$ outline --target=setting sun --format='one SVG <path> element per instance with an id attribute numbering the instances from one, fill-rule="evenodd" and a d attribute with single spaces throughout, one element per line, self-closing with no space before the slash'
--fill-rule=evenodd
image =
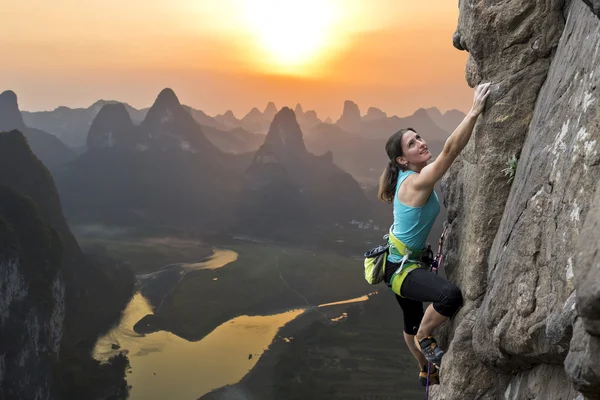
<path id="1" fill-rule="evenodd" d="M 264 64 L 276 72 L 296 74 L 306 73 L 314 62 L 335 44 L 335 26 L 339 19 L 341 12 L 334 2 L 321 0 L 306 0 L 300 4 L 296 2 L 275 0 L 261 0 L 250 3 L 245 1 L 244 18 L 250 32 L 257 45 L 265 54 L 268 58 Z"/>

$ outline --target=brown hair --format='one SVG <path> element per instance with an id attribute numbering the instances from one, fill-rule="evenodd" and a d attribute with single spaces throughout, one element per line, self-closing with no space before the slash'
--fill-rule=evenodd
<path id="1" fill-rule="evenodd" d="M 403 155 L 402 146 L 402 138 L 405 133 L 409 131 L 417 132 L 412 128 L 406 128 L 395 132 L 388 140 L 385 146 L 385 150 L 390 160 L 379 179 L 378 199 L 385 203 L 392 203 L 395 193 L 398 176 L 400 171 L 405 169 L 397 163 L 396 158 Z"/>

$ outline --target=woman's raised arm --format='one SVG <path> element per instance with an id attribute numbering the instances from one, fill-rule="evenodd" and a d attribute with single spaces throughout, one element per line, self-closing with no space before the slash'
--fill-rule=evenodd
<path id="1" fill-rule="evenodd" d="M 448 170 L 453 162 L 468 143 L 478 117 L 483 112 L 487 98 L 490 93 L 490 83 L 479 84 L 475 89 L 473 106 L 461 123 L 446 141 L 442 151 L 435 161 L 423 168 L 418 175 L 411 182 L 414 189 L 421 191 L 428 191 L 432 190 L 435 184 Z"/>

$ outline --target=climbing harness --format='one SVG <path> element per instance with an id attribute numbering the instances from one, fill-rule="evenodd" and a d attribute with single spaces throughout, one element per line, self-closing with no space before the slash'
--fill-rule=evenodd
<path id="1" fill-rule="evenodd" d="M 400 290 L 404 280 L 409 273 L 414 270 L 425 266 L 426 264 L 421 259 L 425 251 L 412 249 L 407 246 L 392 233 L 392 227 L 389 232 L 386 236 L 388 240 L 390 254 L 392 254 L 402 258 L 399 266 L 392 275 L 389 282 L 387 285 L 392 291 L 402 297 Z"/>
<path id="2" fill-rule="evenodd" d="M 442 264 L 443 257 L 442 252 L 444 239 L 447 229 L 447 221 L 443 223 L 444 228 L 438 242 L 438 248 L 435 257 L 429 243 L 426 249 L 420 250 L 411 249 L 394 235 L 393 235 L 391 226 L 388 233 L 382 237 L 387 243 L 373 248 L 364 253 L 364 266 L 365 278 L 369 284 L 378 284 L 384 280 L 386 264 L 388 263 L 387 256 L 391 254 L 402 257 L 400 264 L 387 285 L 395 292 L 397 293 L 408 273 L 415 269 L 429 266 L 429 271 L 437 273 Z"/>

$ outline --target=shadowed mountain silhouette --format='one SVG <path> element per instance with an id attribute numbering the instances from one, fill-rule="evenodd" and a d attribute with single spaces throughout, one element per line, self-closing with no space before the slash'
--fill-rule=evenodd
<path id="1" fill-rule="evenodd" d="M 221 130 L 227 130 L 226 126 L 207 114 L 201 110 L 195 109 L 191 107 L 186 105 L 181 105 L 200 125 L 204 127 L 206 126 L 214 128 Z"/>
<path id="2" fill-rule="evenodd" d="M 45 131 L 57 137 L 70 148 L 83 150 L 86 144 L 88 132 L 92 122 L 104 105 L 109 104 L 116 104 L 121 102 L 111 100 L 99 100 L 87 108 L 72 108 L 61 106 L 51 111 L 40 111 L 36 112 L 22 111 L 21 113 L 27 126 Z M 132 120 L 135 124 L 139 124 L 145 116 L 148 110 L 147 108 L 139 110 L 126 103 L 123 103 Z"/>
<path id="3" fill-rule="evenodd" d="M 357 121 L 357 115 L 361 115 L 357 105 L 348 100 L 345 104 L 345 116 L 336 124 L 320 123 L 306 133 L 306 145 L 311 152 L 318 154 L 333 152 L 333 161 L 343 169 L 349 172 L 359 181 L 364 184 L 376 184 L 384 168 L 389 160 L 385 152 L 385 145 L 388 139 L 393 133 L 402 128 L 413 127 L 426 140 L 434 158 L 440 153 L 449 134 L 436 125 L 424 109 L 420 109 L 412 115 L 405 118 L 393 117 L 382 117 L 386 114 L 376 108 L 370 108 L 366 116 L 361 118 L 360 122 L 351 124 L 350 121 Z M 343 125 L 353 127 L 357 131 L 349 132 L 343 129 Z"/>
<path id="4" fill-rule="evenodd" d="M 367 113 L 362 119 L 365 123 L 366 122 L 374 120 L 383 119 L 387 118 L 387 114 L 381 110 L 375 107 L 369 107 Z"/>
<path id="5" fill-rule="evenodd" d="M 185 111 L 172 89 L 166 88 L 160 92 L 156 100 L 148 112 L 146 117 L 139 127 L 139 136 L 136 145 L 138 149 L 144 149 L 148 148 L 165 150 L 175 148 L 194 153 L 219 153 L 219 151 L 203 134 L 199 125 L 189 113 Z"/>
<path id="6" fill-rule="evenodd" d="M 441 128 L 450 133 L 454 131 L 466 116 L 463 112 L 455 109 L 450 110 L 443 114 L 435 107 L 431 107 L 426 109 L 426 111 L 430 118 Z"/>
<path id="7" fill-rule="evenodd" d="M 331 153 L 320 156 L 316 156 L 308 152 L 304 143 L 302 131 L 296 119 L 294 111 L 287 107 L 283 107 L 274 118 L 264 143 L 256 153 L 254 160 L 246 174 L 246 183 L 242 194 L 237 213 L 240 227 L 250 226 L 257 227 L 263 234 L 278 235 L 301 235 L 307 233 L 306 228 L 318 226 L 330 226 L 336 223 L 345 223 L 355 219 L 368 219 L 370 212 L 364 193 L 354 178 L 333 163 Z"/>
<path id="8" fill-rule="evenodd" d="M 269 102 L 266 107 L 263 113 L 263 116 L 268 120 L 272 120 L 276 114 L 277 114 L 278 110 L 274 102 Z"/>
<path id="9" fill-rule="evenodd" d="M 264 144 L 270 147 L 278 157 L 293 160 L 297 158 L 303 159 L 307 153 L 303 138 L 303 134 L 297 121 L 294 113 L 289 107 L 283 107 L 275 116 L 271 124 L 268 132 L 266 136 Z"/>
<path id="10" fill-rule="evenodd" d="M 387 138 L 400 129 L 411 127 L 415 129 L 427 140 L 433 141 L 444 140 L 449 136 L 448 132 L 438 126 L 424 109 L 418 109 L 414 114 L 407 117 L 401 118 L 397 116 L 384 117 L 385 113 L 375 108 L 371 107 L 365 117 L 361 117 L 360 110 L 357 104 L 347 99 L 344 104 L 344 108 L 341 118 L 335 123 L 343 130 L 365 138 Z M 451 114 L 454 119 L 456 114 Z"/>
<path id="11" fill-rule="evenodd" d="M 356 132 L 360 132 L 362 125 L 362 120 L 359 108 L 357 104 L 347 99 L 344 103 L 343 110 L 342 114 L 336 124 L 346 131 L 355 133 Z"/>
<path id="12" fill-rule="evenodd" d="M 92 123 L 105 105 L 123 104 L 133 124 L 138 125 L 144 120 L 150 108 L 138 110 L 125 103 L 114 101 L 99 100 L 87 108 L 72 109 L 67 107 L 59 107 L 52 111 L 34 112 L 21 112 L 26 125 L 41 129 L 57 137 L 67 145 L 81 153 L 87 150 L 86 145 Z M 237 154 L 257 150 L 264 139 L 264 135 L 258 135 L 239 127 L 235 128 L 229 127 L 203 112 L 188 106 L 182 105 L 185 111 L 189 113 L 201 126 L 204 133 L 210 141 L 222 151 Z M 134 138 L 137 130 L 133 130 L 130 139 Z"/>
<path id="13" fill-rule="evenodd" d="M 253 107 L 241 120 L 237 119 L 230 110 L 222 115 L 218 115 L 214 118 L 224 127 L 221 129 L 230 130 L 236 128 L 241 128 L 250 132 L 263 135 L 267 134 L 274 117 L 278 112 L 277 107 L 274 102 L 269 102 L 262 113 L 257 107 Z M 317 116 L 317 113 L 313 110 L 304 112 L 301 105 L 297 104 L 294 111 L 298 123 L 303 130 L 307 130 L 322 122 Z"/>
<path id="14" fill-rule="evenodd" d="M 253 107 L 247 115 L 242 118 L 242 123 L 246 122 L 251 121 L 256 118 L 260 118 L 264 115 L 257 109 L 259 108 Z"/>
<path id="15" fill-rule="evenodd" d="M 224 224 L 228 221 L 234 192 L 240 188 L 242 172 L 249 165 L 252 155 L 235 156 L 221 152 L 205 137 L 200 126 L 183 107 L 172 90 L 166 88 L 159 95 L 142 123 L 126 132 L 131 126 L 123 113 L 123 109 L 113 105 L 99 113 L 90 130 L 90 142 L 94 143 L 97 137 L 101 145 L 82 155 L 57 177 L 57 182 L 68 216 L 79 222 L 99 222 L 119 224 L 140 224 L 155 223 L 182 226 L 206 227 L 217 222 Z M 108 121 L 104 118 L 112 116 L 120 121 Z M 108 140 L 112 131 L 113 141 Z"/>
<path id="16" fill-rule="evenodd" d="M 428 141 L 434 141 L 445 140 L 450 134 L 438 126 L 429 116 L 425 110 L 421 109 L 409 116 L 402 118 L 396 116 L 364 122 L 361 125 L 361 136 L 387 138 L 399 129 L 411 127 L 415 129 L 418 133 Z"/>
<path id="17" fill-rule="evenodd" d="M 372 139 L 360 137 L 359 135 L 347 132 L 337 125 L 333 124 L 321 123 L 308 132 L 305 138 L 305 142 L 308 149 L 315 154 L 321 154 L 328 153 L 332 154 L 333 162 L 344 170 L 349 172 L 355 179 L 363 184 L 375 184 L 382 172 L 388 160 L 384 150 L 387 138 L 376 138 Z"/>
<path id="18" fill-rule="evenodd" d="M 93 121 L 88 133 L 87 146 L 88 150 L 98 149 L 115 146 L 117 142 L 123 142 L 128 134 L 131 135 L 135 127 L 128 112 L 127 111 L 124 104 L 119 103 L 107 104 L 103 106 Z"/>
<path id="19" fill-rule="evenodd" d="M 303 131 L 307 131 L 311 129 L 322 122 L 318 117 L 316 111 L 312 110 L 307 110 L 309 111 L 304 112 L 302 106 L 298 103 L 295 108 L 294 112 L 296 116 L 298 123 Z"/>
<path id="20" fill-rule="evenodd" d="M 206 137 L 220 150 L 227 153 L 236 154 L 241 154 L 256 151 L 264 141 L 265 135 L 250 132 L 240 127 L 227 131 L 204 125 L 202 126 L 202 130 Z"/>
<path id="21" fill-rule="evenodd" d="M 257 107 L 253 107 L 248 114 L 245 115 L 240 122 L 239 127 L 254 133 L 264 134 L 268 129 L 273 117 L 268 115 L 264 115 Z M 268 112 L 272 113 L 272 109 Z"/>
<path id="22" fill-rule="evenodd" d="M 241 126 L 241 122 L 234 114 L 230 109 L 223 114 L 220 114 L 216 116 L 215 117 L 215 121 L 216 120 L 220 123 L 227 129 L 232 129 Z"/>
<path id="23" fill-rule="evenodd" d="M 36 155 L 49 169 L 53 170 L 70 161 L 75 158 L 75 153 L 54 136 L 38 129 L 26 127 L 20 111 L 16 94 L 12 91 L 4 91 L 0 96 L 0 132 L 4 131 L 19 130 L 26 138 L 28 143 L 32 150 Z"/>
<path id="24" fill-rule="evenodd" d="M 25 130 L 26 127 L 18 107 L 18 102 L 16 94 L 12 91 L 8 90 L 0 94 L 0 126 L 1 130 L 8 131 L 13 129 L 20 130 Z"/>

